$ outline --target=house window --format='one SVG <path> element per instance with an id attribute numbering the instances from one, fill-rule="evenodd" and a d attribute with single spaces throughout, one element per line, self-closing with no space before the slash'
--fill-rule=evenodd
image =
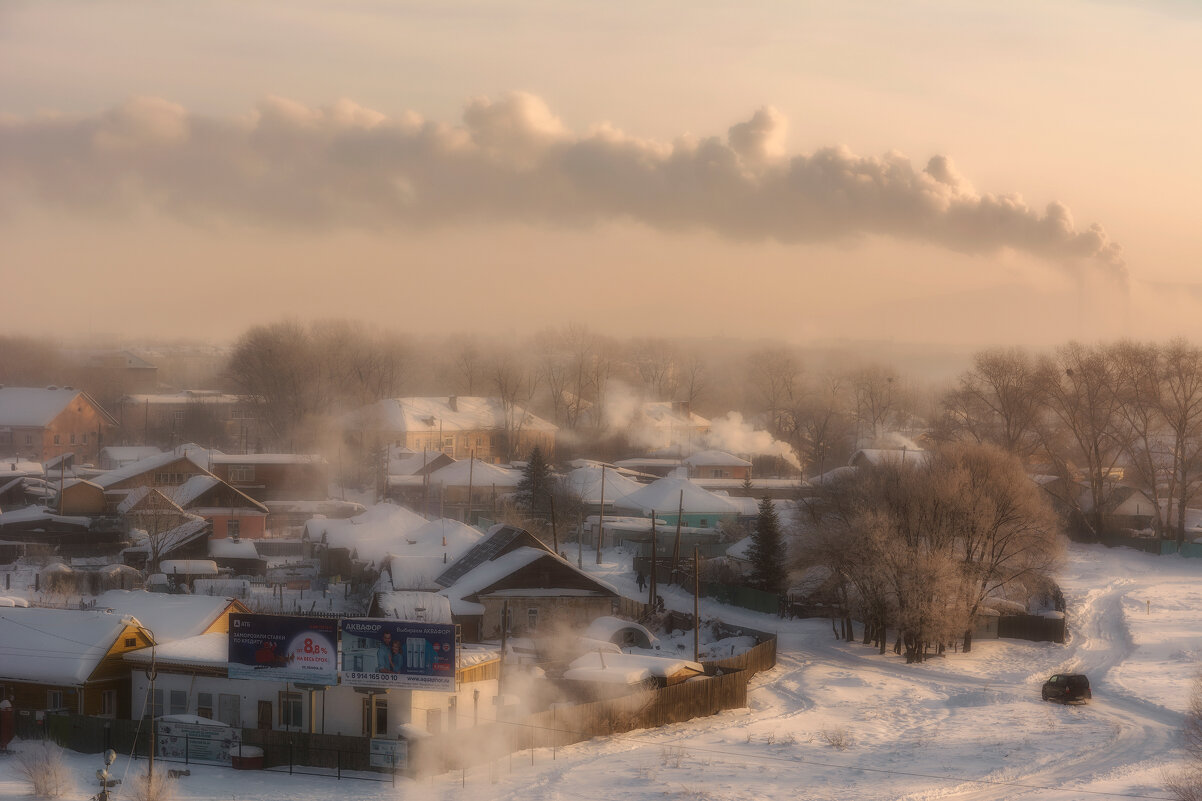
<path id="1" fill-rule="evenodd" d="M 197 705 L 197 715 L 202 718 L 213 719 L 213 697 L 212 693 L 206 693 L 202 692 L 197 695 L 198 700 Z"/>
<path id="2" fill-rule="evenodd" d="M 699 521 L 699 527 L 706 527 L 708 524 L 708 520 L 705 518 L 701 518 Z"/>
<path id="3" fill-rule="evenodd" d="M 170 714 L 175 715 L 179 715 L 186 714 L 188 710 L 188 697 L 186 692 L 181 690 L 170 690 Z"/>
<path id="4" fill-rule="evenodd" d="M 83 433 L 81 438 L 82 444 L 87 444 L 88 438 L 88 437 L 87 433 Z"/>
<path id="5" fill-rule="evenodd" d="M 377 695 L 372 697 L 373 713 L 373 727 L 372 736 L 383 736 L 388 734 L 388 716 L 387 695 Z"/>
<path id="6" fill-rule="evenodd" d="M 226 531 L 227 537 L 236 539 L 236 538 L 240 537 L 240 520 L 234 519 L 226 521 Z"/>
<path id="7" fill-rule="evenodd" d="M 240 697 L 236 694 L 219 694 L 218 699 L 218 720 L 221 722 L 233 727 L 240 727 L 241 723 L 240 714 Z"/>
<path id="8" fill-rule="evenodd" d="M 229 479 L 231 483 L 240 483 L 253 482 L 255 479 L 255 469 L 254 465 L 231 465 L 229 469 Z"/>
<path id="9" fill-rule="evenodd" d="M 302 724 L 302 697 L 300 693 L 286 692 L 279 692 L 280 727 L 293 727 L 300 728 Z"/>
<path id="10" fill-rule="evenodd" d="M 539 610 L 535 606 L 527 609 L 527 626 L 529 631 L 533 631 L 537 630 L 538 626 Z"/>
<path id="11" fill-rule="evenodd" d="M 63 709 L 63 694 L 61 690 L 49 690 L 47 693 L 47 698 L 46 705 L 48 711 L 55 711 Z"/>
<path id="12" fill-rule="evenodd" d="M 137 643 L 136 637 L 128 637 L 124 639 L 124 647 L 128 648 L 132 648 L 136 647 Z"/>
<path id="13" fill-rule="evenodd" d="M 55 445 L 59 445 L 60 443 L 60 435 L 58 434 L 54 434 L 53 437 L 53 444 Z"/>
<path id="14" fill-rule="evenodd" d="M 182 428 L 185 417 L 185 410 L 175 410 L 172 414 L 173 431 L 177 428 Z"/>
<path id="15" fill-rule="evenodd" d="M 116 717 L 117 695 L 116 690 L 105 690 L 102 694 L 102 716 L 109 717 Z"/>
<path id="16" fill-rule="evenodd" d="M 70 444 L 75 444 L 76 440 L 76 434 L 72 432 L 69 436 L 69 440 Z"/>
<path id="17" fill-rule="evenodd" d="M 31 434 L 25 434 L 25 445 L 30 447 L 33 443 L 33 438 Z"/>

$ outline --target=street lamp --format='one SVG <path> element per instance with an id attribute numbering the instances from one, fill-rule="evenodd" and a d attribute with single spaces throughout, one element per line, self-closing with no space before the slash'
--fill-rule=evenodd
<path id="1" fill-rule="evenodd" d="M 116 752 L 110 749 L 104 753 L 105 767 L 96 771 L 96 776 L 100 784 L 100 791 L 96 797 L 97 801 L 109 801 L 108 789 L 115 786 L 121 781 L 118 779 L 112 779 L 109 769 L 116 759 Z"/>

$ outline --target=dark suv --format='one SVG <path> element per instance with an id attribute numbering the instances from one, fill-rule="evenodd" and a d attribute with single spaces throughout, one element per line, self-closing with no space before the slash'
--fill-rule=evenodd
<path id="1" fill-rule="evenodd" d="M 1056 674 L 1044 683 L 1042 689 L 1042 698 L 1046 701 L 1055 701 L 1063 703 L 1077 702 L 1084 703 L 1093 698 L 1088 679 L 1084 674 Z"/>

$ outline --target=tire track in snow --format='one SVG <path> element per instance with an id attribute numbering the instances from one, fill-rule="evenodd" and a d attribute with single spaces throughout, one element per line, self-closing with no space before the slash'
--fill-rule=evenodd
<path id="1" fill-rule="evenodd" d="M 1172 753 L 1184 718 L 1181 714 L 1130 695 L 1105 680 L 1110 670 L 1134 654 L 1135 646 L 1122 608 L 1125 595 L 1141 586 L 1133 579 L 1119 579 L 1100 589 L 1088 591 L 1078 605 L 1070 654 L 1063 664 L 1062 672 L 1083 672 L 1090 676 L 1096 700 L 1084 707 L 1058 708 L 1060 712 L 1090 714 L 1108 723 L 1114 731 L 1103 747 L 1064 740 L 1064 751 L 1041 761 L 1033 770 L 1018 771 L 1003 769 L 982 777 L 987 780 L 999 780 L 1060 788 L 1053 797 L 1047 790 L 1001 785 L 987 786 L 972 782 L 946 791 L 911 794 L 910 799 L 954 798 L 981 801 L 1018 798 L 1035 794 L 1042 798 L 1090 798 L 1096 795 L 1074 795 L 1072 787 L 1086 788 L 1093 782 L 1125 773 Z"/>

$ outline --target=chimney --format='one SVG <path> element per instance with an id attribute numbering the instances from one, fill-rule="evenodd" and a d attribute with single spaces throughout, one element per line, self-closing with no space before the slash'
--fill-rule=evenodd
<path id="1" fill-rule="evenodd" d="M 448 399 L 448 403 L 449 407 L 452 412 L 458 412 L 458 402 L 457 396 L 450 396 Z"/>

